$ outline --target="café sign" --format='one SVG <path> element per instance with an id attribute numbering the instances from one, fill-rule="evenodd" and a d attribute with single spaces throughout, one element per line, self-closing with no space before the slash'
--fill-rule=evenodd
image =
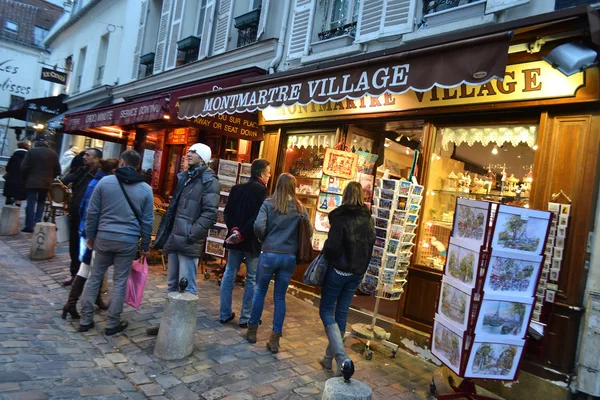
<path id="1" fill-rule="evenodd" d="M 536 100 L 574 97 L 579 89 L 585 86 L 585 72 L 580 72 L 568 77 L 552 67 L 544 61 L 532 62 L 507 66 L 503 81 L 494 79 L 481 85 L 468 85 L 464 84 L 454 88 L 444 88 L 434 87 L 430 90 L 421 92 L 412 90 L 401 94 L 386 93 L 379 96 L 364 96 L 358 99 L 348 99 L 337 102 L 330 101 L 322 104 L 312 102 L 307 105 L 297 105 L 268 108 L 262 112 L 263 119 L 267 122 L 271 121 L 294 120 L 330 116 L 353 115 L 367 113 L 375 113 L 466 105 L 474 105 L 515 101 Z"/>
<path id="2" fill-rule="evenodd" d="M 41 77 L 41 79 L 47 81 L 63 85 L 66 85 L 68 76 L 68 74 L 46 68 L 42 68 Z"/>

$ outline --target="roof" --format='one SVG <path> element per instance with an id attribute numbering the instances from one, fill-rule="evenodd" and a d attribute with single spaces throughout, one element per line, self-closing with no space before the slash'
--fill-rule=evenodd
<path id="1" fill-rule="evenodd" d="M 34 41 L 34 28 L 37 26 L 49 30 L 60 17 L 63 12 L 63 8 L 43 0 L 0 0 L 0 27 L 4 27 L 4 20 L 8 19 L 18 24 L 19 28 L 17 33 L 10 33 L 3 29 L 0 32 L 0 38 L 18 42 L 30 45 L 37 46 Z"/>

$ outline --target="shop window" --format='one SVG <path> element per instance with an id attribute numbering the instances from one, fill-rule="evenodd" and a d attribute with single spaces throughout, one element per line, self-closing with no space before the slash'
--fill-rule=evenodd
<path id="1" fill-rule="evenodd" d="M 9 108 L 11 108 L 20 104 L 25 101 L 25 98 L 20 96 L 10 95 L 10 101 Z"/>
<path id="2" fill-rule="evenodd" d="M 416 264 L 443 270 L 445 258 L 445 252 L 453 225 L 456 200 L 459 197 L 499 202 L 529 208 L 529 196 L 533 182 L 533 167 L 538 127 L 534 125 L 514 126 L 455 127 L 437 129 L 433 152 L 429 161 L 428 179 L 425 183 L 425 196 L 421 212 L 421 224 L 416 253 Z"/>

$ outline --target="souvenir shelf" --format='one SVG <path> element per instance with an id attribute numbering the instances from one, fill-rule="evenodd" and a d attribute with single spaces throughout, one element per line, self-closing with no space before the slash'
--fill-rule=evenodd
<path id="1" fill-rule="evenodd" d="M 459 376 L 469 379 L 515 380 L 517 375 L 534 307 L 534 301 L 544 262 L 544 252 L 548 236 L 552 213 L 482 201 L 459 198 L 456 205 L 452 233 L 448 247 L 440 292 L 437 303 L 431 345 L 432 353 Z"/>

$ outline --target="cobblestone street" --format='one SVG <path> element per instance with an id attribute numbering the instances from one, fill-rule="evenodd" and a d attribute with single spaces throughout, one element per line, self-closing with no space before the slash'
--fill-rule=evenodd
<path id="1" fill-rule="evenodd" d="M 270 331 L 272 316 L 272 294 L 268 295 L 257 344 L 251 345 L 243 338 L 235 320 L 225 325 L 218 323 L 219 289 L 216 279 L 205 280 L 201 276 L 198 283 L 199 307 L 195 348 L 192 356 L 173 362 L 159 360 L 153 354 L 155 338 L 146 335 L 145 327 L 158 323 L 162 314 L 166 285 L 166 275 L 161 265 L 151 266 L 142 306 L 139 311 L 125 305 L 123 318 L 129 320 L 129 327 L 123 333 L 110 337 L 104 336 L 105 312 L 95 311 L 96 328 L 84 334 L 77 333 L 78 321 L 62 320 L 59 313 L 69 292 L 60 282 L 68 275 L 68 252 L 66 243 L 57 245 L 57 255 L 49 260 L 33 262 L 28 259 L 31 234 L 21 234 L 0 239 L 0 399 L 66 399 L 87 397 L 98 399 L 253 399 L 257 398 L 280 399 L 320 398 L 325 382 L 331 375 L 322 370 L 316 359 L 324 352 L 326 340 L 316 307 L 289 295 L 281 352 L 273 356 L 265 347 Z M 402 351 L 392 360 L 389 350 L 374 353 L 372 361 L 366 361 L 360 353 L 364 346 L 358 339 L 348 338 L 346 345 L 348 354 L 356 363 L 356 378 L 370 385 L 375 399 L 428 399 L 430 382 L 435 366 Z M 238 313 L 243 289 L 238 284 L 234 292 L 234 311 Z"/>

